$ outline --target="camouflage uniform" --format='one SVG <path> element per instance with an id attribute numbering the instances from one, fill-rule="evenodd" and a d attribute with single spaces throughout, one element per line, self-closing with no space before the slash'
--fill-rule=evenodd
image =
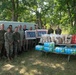
<path id="1" fill-rule="evenodd" d="M 14 53 L 16 57 L 17 55 L 17 54 L 20 50 L 21 52 L 20 48 L 21 50 L 20 46 L 21 42 L 20 44 L 20 33 L 18 32 L 13 32 L 14 45 Z M 19 43 L 18 41 L 19 39 Z M 18 52 L 17 51 L 18 49 Z"/>
<path id="2" fill-rule="evenodd" d="M 48 34 L 53 34 L 54 32 L 55 31 L 51 28 L 48 30 Z"/>
<path id="3" fill-rule="evenodd" d="M 11 33 L 13 33 L 13 30 L 11 30 Z"/>
<path id="4" fill-rule="evenodd" d="M 1 53 L 3 42 L 4 42 L 3 39 L 4 36 L 3 35 L 2 30 L 0 30 L 0 53 Z"/>
<path id="5" fill-rule="evenodd" d="M 62 30 L 60 28 L 55 30 L 55 34 L 61 34 L 62 32 Z"/>
<path id="6" fill-rule="evenodd" d="M 0 52 L 1 54 L 3 50 L 2 49 L 4 45 L 4 33 L 7 31 L 3 30 L 0 30 Z"/>
<path id="7" fill-rule="evenodd" d="M 21 45 L 21 49 L 23 46 L 23 40 L 24 34 L 23 30 L 18 30 L 18 32 L 20 33 L 20 37 Z"/>
<path id="8" fill-rule="evenodd" d="M 13 53 L 13 35 L 10 31 L 9 34 L 7 31 L 4 35 L 5 43 L 5 47 L 7 54 L 8 59 L 9 58 L 12 57 Z"/>
<path id="9" fill-rule="evenodd" d="M 24 34 L 22 35 L 24 35 L 23 40 L 24 40 L 23 43 L 23 47 L 24 51 L 28 51 L 26 49 L 26 40 L 25 35 L 25 31 L 29 29 L 23 29 Z"/>

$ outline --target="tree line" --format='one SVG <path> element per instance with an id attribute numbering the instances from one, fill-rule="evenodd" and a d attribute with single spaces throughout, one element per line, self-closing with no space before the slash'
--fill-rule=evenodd
<path id="1" fill-rule="evenodd" d="M 49 23 L 52 25 L 62 25 L 64 27 L 69 27 L 71 28 L 72 26 L 72 32 L 75 33 L 76 19 L 76 0 L 0 0 L 0 20 L 5 20 L 9 21 L 9 20 L 13 21 L 28 22 L 35 22 L 41 26 L 42 24 L 46 25 L 44 24 Z"/>

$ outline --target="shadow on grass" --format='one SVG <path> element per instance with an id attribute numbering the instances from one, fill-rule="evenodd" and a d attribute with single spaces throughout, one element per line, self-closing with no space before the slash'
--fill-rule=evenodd
<path id="1" fill-rule="evenodd" d="M 10 62 L 5 61 L 7 60 L 2 60 L 0 63 L 0 75 L 75 75 L 76 74 L 76 70 L 75 72 L 76 68 L 76 60 L 75 59 L 71 60 L 73 61 L 67 62 L 67 56 L 64 55 L 50 54 L 46 56 L 42 56 L 40 52 L 34 51 L 29 51 L 31 52 L 23 53 L 18 57 L 12 61 Z"/>

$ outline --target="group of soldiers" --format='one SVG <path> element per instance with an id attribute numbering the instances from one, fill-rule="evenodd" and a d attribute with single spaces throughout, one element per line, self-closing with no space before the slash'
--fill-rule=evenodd
<path id="1" fill-rule="evenodd" d="M 9 25 L 9 26 L 5 32 L 4 28 L 4 24 L 1 24 L 0 27 L 0 58 L 3 58 L 1 57 L 6 56 L 8 60 L 13 59 L 11 58 L 17 57 L 18 53 L 21 53 L 23 51 L 27 51 L 25 48 L 26 46 L 25 33 L 26 30 L 28 30 L 25 24 L 22 28 L 22 25 L 20 25 L 14 28 L 14 30 L 12 30 L 12 25 Z M 62 31 L 59 27 L 59 25 L 55 31 L 56 34 L 61 34 Z M 50 25 L 50 28 L 48 30 L 48 34 L 54 33 L 54 31 Z M 39 25 L 34 25 L 34 29 L 41 29 L 37 26 Z M 29 42 L 31 45 L 29 47 L 31 48 L 32 45 L 32 44 L 33 43 Z M 42 28 L 42 29 L 46 29 L 46 26 L 45 26 L 43 27 Z M 30 30 L 32 30 L 32 27 L 30 27 Z M 34 41 L 36 41 L 35 39 Z"/>
<path id="2" fill-rule="evenodd" d="M 59 34 L 59 36 L 62 32 L 62 31 L 58 25 L 57 28 L 55 30 L 55 34 Z M 48 34 L 53 34 L 54 33 L 54 29 L 50 26 L 50 28 L 48 30 Z"/>
<path id="3" fill-rule="evenodd" d="M 12 25 L 9 25 L 9 26 L 5 32 L 4 28 L 4 24 L 1 24 L 0 27 L 0 58 L 3 58 L 1 57 L 6 56 L 8 60 L 10 60 L 14 58 L 15 56 L 16 58 L 19 52 L 20 54 L 22 50 L 23 50 L 26 51 L 25 46 L 25 33 L 24 33 L 27 29 L 26 30 L 26 25 L 23 26 L 23 29 L 21 25 L 19 25 L 19 26 L 14 28 L 14 32 L 12 29 Z M 23 48 L 23 49 L 22 49 L 22 48 Z"/>
<path id="4" fill-rule="evenodd" d="M 50 24 L 50 27 L 48 29 L 48 34 L 54 34 L 55 31 L 55 34 L 59 34 L 59 36 L 62 32 L 62 30 L 59 26 L 58 24 L 55 30 L 55 27 L 54 30 Z M 46 25 L 42 25 L 41 29 L 47 29 L 47 26 Z M 35 29 L 40 29 L 37 24 L 36 26 L 35 24 Z"/>

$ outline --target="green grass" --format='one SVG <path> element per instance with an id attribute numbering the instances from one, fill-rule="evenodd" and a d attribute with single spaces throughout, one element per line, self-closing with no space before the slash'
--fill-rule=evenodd
<path id="1" fill-rule="evenodd" d="M 71 61 L 69 63 L 67 60 L 67 55 L 60 55 L 54 54 L 50 54 L 46 56 L 47 55 L 42 55 L 41 52 L 39 52 L 34 50 L 32 51 L 31 51 L 23 53 L 15 59 L 10 62 L 8 62 L 4 59 L 2 60 L 0 60 L 0 75 L 76 75 L 76 57 L 74 56 L 71 57 Z"/>

